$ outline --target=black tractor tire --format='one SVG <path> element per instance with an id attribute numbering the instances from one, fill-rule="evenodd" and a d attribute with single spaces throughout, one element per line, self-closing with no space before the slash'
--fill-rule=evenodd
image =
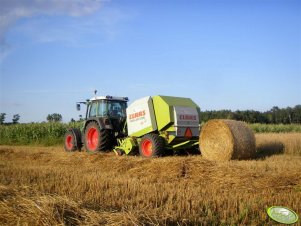
<path id="1" fill-rule="evenodd" d="M 100 129 L 99 125 L 95 122 L 91 122 L 86 126 L 84 134 L 84 143 L 86 151 L 90 153 L 96 153 L 100 151 L 108 151 L 111 149 L 112 145 L 112 141 L 110 133 L 106 130 L 104 129 Z"/>
<path id="2" fill-rule="evenodd" d="M 81 150 L 82 147 L 81 134 L 80 130 L 76 128 L 71 128 L 65 133 L 64 140 L 64 147 L 65 151 L 69 152 L 73 152 L 77 150 Z"/>
<path id="3" fill-rule="evenodd" d="M 165 143 L 164 138 L 163 138 L 156 134 L 147 134 L 143 136 L 139 144 L 139 152 L 141 156 L 146 158 L 159 157 L 163 155 L 165 147 Z"/>

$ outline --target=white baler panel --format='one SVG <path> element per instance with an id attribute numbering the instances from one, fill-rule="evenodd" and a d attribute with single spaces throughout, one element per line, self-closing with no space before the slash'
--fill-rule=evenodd
<path id="1" fill-rule="evenodd" d="M 139 131 L 146 129 L 151 127 L 153 131 L 157 129 L 157 125 L 156 123 L 153 105 L 152 98 L 149 96 L 137 100 L 132 103 L 126 110 L 127 114 L 127 118 L 128 134 L 130 136 L 134 134 L 138 136 L 139 136 Z"/>
<path id="2" fill-rule="evenodd" d="M 175 125 L 176 126 L 199 126 L 199 115 L 197 110 L 195 109 L 197 108 L 186 107 L 182 107 L 174 106 Z"/>
<path id="3" fill-rule="evenodd" d="M 192 136 L 199 136 L 199 114 L 196 108 L 186 107 L 174 106 L 174 114 L 175 122 L 176 136 L 184 136 L 186 129 L 189 128 L 192 133 Z"/>

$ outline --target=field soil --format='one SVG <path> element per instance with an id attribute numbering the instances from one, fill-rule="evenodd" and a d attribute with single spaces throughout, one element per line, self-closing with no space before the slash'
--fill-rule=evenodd
<path id="1" fill-rule="evenodd" d="M 276 223 L 267 216 L 266 209 L 271 206 L 277 205 L 289 207 L 301 215 L 301 132 L 292 134 L 262 134 L 256 135 L 257 143 L 257 159 L 246 161 L 215 162 L 206 160 L 199 156 L 168 157 L 151 159 L 145 159 L 138 156 L 116 156 L 112 153 L 104 153 L 93 155 L 82 152 L 67 153 L 60 147 L 0 146 L 0 225 L 157 225 L 275 225 Z M 300 225 L 300 221 L 295 225 Z"/>

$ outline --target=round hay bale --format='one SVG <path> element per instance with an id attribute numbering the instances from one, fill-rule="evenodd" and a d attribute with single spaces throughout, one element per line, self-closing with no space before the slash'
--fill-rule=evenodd
<path id="1" fill-rule="evenodd" d="M 203 157 L 210 160 L 225 161 L 233 159 L 249 159 L 255 156 L 256 150 L 256 146 L 255 137 L 253 132 L 244 122 L 232 120 L 212 120 L 208 121 L 202 129 L 199 139 L 199 144 L 201 153 Z"/>

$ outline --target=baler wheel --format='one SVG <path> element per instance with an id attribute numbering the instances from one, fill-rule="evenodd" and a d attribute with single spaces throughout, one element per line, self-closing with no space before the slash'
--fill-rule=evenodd
<path id="1" fill-rule="evenodd" d="M 70 152 L 77 151 L 75 150 L 80 150 L 82 146 L 81 137 L 81 133 L 79 129 L 73 128 L 67 131 L 64 138 L 64 147 L 65 151 Z"/>
<path id="2" fill-rule="evenodd" d="M 107 130 L 103 129 L 100 129 L 97 123 L 95 122 L 91 122 L 86 126 L 84 137 L 85 137 L 84 142 L 85 148 L 87 152 L 91 153 L 95 153 L 99 151 L 108 151 L 111 147 L 111 142 L 110 135 Z"/>
<path id="3" fill-rule="evenodd" d="M 147 158 L 156 157 L 162 156 L 163 152 L 164 152 L 165 142 L 163 138 L 156 134 L 147 134 L 142 137 L 142 138 L 139 145 L 139 151 L 140 155 Z"/>

